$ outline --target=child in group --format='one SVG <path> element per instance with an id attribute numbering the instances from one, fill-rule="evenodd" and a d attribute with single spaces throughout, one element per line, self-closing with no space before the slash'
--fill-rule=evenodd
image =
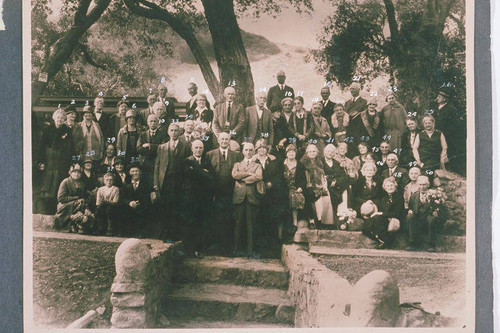
<path id="1" fill-rule="evenodd" d="M 97 221 L 96 232 L 99 235 L 105 235 L 110 236 L 115 233 L 117 212 L 118 212 L 119 190 L 117 186 L 114 186 L 114 177 L 113 173 L 109 172 L 103 176 L 104 186 L 100 187 L 97 192 L 96 207 L 96 217 Z"/>

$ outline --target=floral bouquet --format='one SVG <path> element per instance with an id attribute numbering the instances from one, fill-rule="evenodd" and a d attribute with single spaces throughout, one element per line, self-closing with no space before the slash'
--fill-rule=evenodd
<path id="1" fill-rule="evenodd" d="M 430 208 L 435 212 L 439 212 L 439 210 L 443 207 L 445 200 L 446 202 L 447 197 L 443 190 L 439 187 L 435 189 L 429 189 L 427 193 L 427 199 L 430 204 Z"/>
<path id="2" fill-rule="evenodd" d="M 337 214 L 339 218 L 340 225 L 340 229 L 343 230 L 350 230 L 348 231 L 358 230 L 360 227 L 357 222 L 358 219 L 356 219 L 357 213 L 353 209 L 349 208 L 341 208 L 343 209 L 339 209 Z"/>

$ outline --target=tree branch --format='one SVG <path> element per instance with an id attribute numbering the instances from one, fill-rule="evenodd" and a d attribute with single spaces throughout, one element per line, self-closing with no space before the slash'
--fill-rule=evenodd
<path id="1" fill-rule="evenodd" d="M 75 27 L 76 26 L 84 25 L 87 14 L 88 8 L 89 8 L 92 1 L 93 0 L 81 0 L 81 1 L 79 5 L 75 14 L 74 23 Z"/>
<path id="2" fill-rule="evenodd" d="M 395 15 L 395 9 L 394 5 L 391 0 L 384 0 L 384 4 L 386 9 L 386 12 L 390 30 L 391 37 L 391 41 L 397 44 L 399 40 L 399 32 L 397 23 Z"/>
<path id="3" fill-rule="evenodd" d="M 101 17 L 103 13 L 108 7 L 111 1 L 112 0 L 96 0 L 96 5 L 90 12 L 86 17 L 85 24 L 86 29 L 87 29 L 91 26 Z"/>
<path id="4" fill-rule="evenodd" d="M 106 65 L 102 65 L 95 62 L 90 54 L 88 50 L 88 46 L 82 43 L 78 43 L 80 44 L 78 45 L 84 57 L 90 65 L 105 70 L 107 70 Z"/>

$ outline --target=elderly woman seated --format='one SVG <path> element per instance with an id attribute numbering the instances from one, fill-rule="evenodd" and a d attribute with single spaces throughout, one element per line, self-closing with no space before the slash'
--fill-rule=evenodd
<path id="1" fill-rule="evenodd" d="M 352 206 L 355 211 L 360 215 L 360 208 L 362 204 L 369 200 L 375 201 L 381 198 L 382 191 L 380 182 L 378 180 L 375 176 L 377 171 L 377 168 L 375 164 L 370 162 L 366 162 L 361 169 L 361 176 L 352 186 Z"/>
<path id="2" fill-rule="evenodd" d="M 79 164 L 75 164 L 70 167 L 69 176 L 62 181 L 59 187 L 57 198 L 58 203 L 55 221 L 55 227 L 59 229 L 69 228 L 69 232 L 90 233 L 94 226 L 94 216 L 88 208 L 87 194 L 82 177 L 83 172 L 81 167 Z"/>

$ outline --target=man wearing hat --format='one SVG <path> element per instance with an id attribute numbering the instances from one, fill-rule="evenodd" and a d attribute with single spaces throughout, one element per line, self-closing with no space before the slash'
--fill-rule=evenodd
<path id="1" fill-rule="evenodd" d="M 66 114 L 66 126 L 68 126 L 68 128 L 73 129 L 75 126 L 77 118 L 77 113 L 76 108 L 73 104 L 69 104 L 64 110 Z"/>
<path id="2" fill-rule="evenodd" d="M 125 184 L 120 191 L 120 200 L 125 210 L 122 232 L 127 236 L 143 237 L 149 234 L 150 224 L 149 226 L 151 208 L 150 189 L 149 185 L 142 179 L 142 171 L 140 167 L 136 162 L 129 167 L 128 174 L 130 177 L 130 183 Z"/>
<path id="3" fill-rule="evenodd" d="M 280 111 L 282 107 L 281 102 L 285 97 L 289 97 L 293 99 L 295 97 L 294 93 L 294 89 L 289 86 L 285 85 L 286 76 L 284 70 L 279 70 L 276 75 L 277 80 L 278 84 L 270 88 L 268 92 L 267 107 L 271 112 Z"/>
<path id="4" fill-rule="evenodd" d="M 451 91 L 447 86 L 440 89 L 436 99 L 437 106 L 432 114 L 435 119 L 435 128 L 442 131 L 448 144 L 448 156 L 450 161 L 449 165 L 451 170 L 465 175 L 466 157 L 465 158 L 466 149 L 466 114 L 458 111 L 449 101 L 451 95 Z"/>
<path id="5" fill-rule="evenodd" d="M 89 157 L 95 161 L 100 161 L 104 155 L 104 151 L 105 139 L 98 123 L 94 119 L 92 106 L 84 106 L 83 111 L 83 121 L 75 125 L 73 133 L 75 145 L 75 150 L 82 158 Z"/>
<path id="6" fill-rule="evenodd" d="M 265 105 L 267 96 L 265 92 L 258 92 L 256 96 L 256 105 L 252 106 L 246 108 L 246 132 L 244 141 L 255 143 L 260 139 L 265 138 L 269 143 L 274 143 L 274 129 L 272 115 L 269 109 Z"/>
<path id="7" fill-rule="evenodd" d="M 137 144 L 140 132 L 137 127 L 135 110 L 129 109 L 126 113 L 126 125 L 119 130 L 117 137 L 117 143 L 116 147 L 118 156 L 123 156 L 125 160 L 126 165 L 128 165 L 138 161 Z"/>

